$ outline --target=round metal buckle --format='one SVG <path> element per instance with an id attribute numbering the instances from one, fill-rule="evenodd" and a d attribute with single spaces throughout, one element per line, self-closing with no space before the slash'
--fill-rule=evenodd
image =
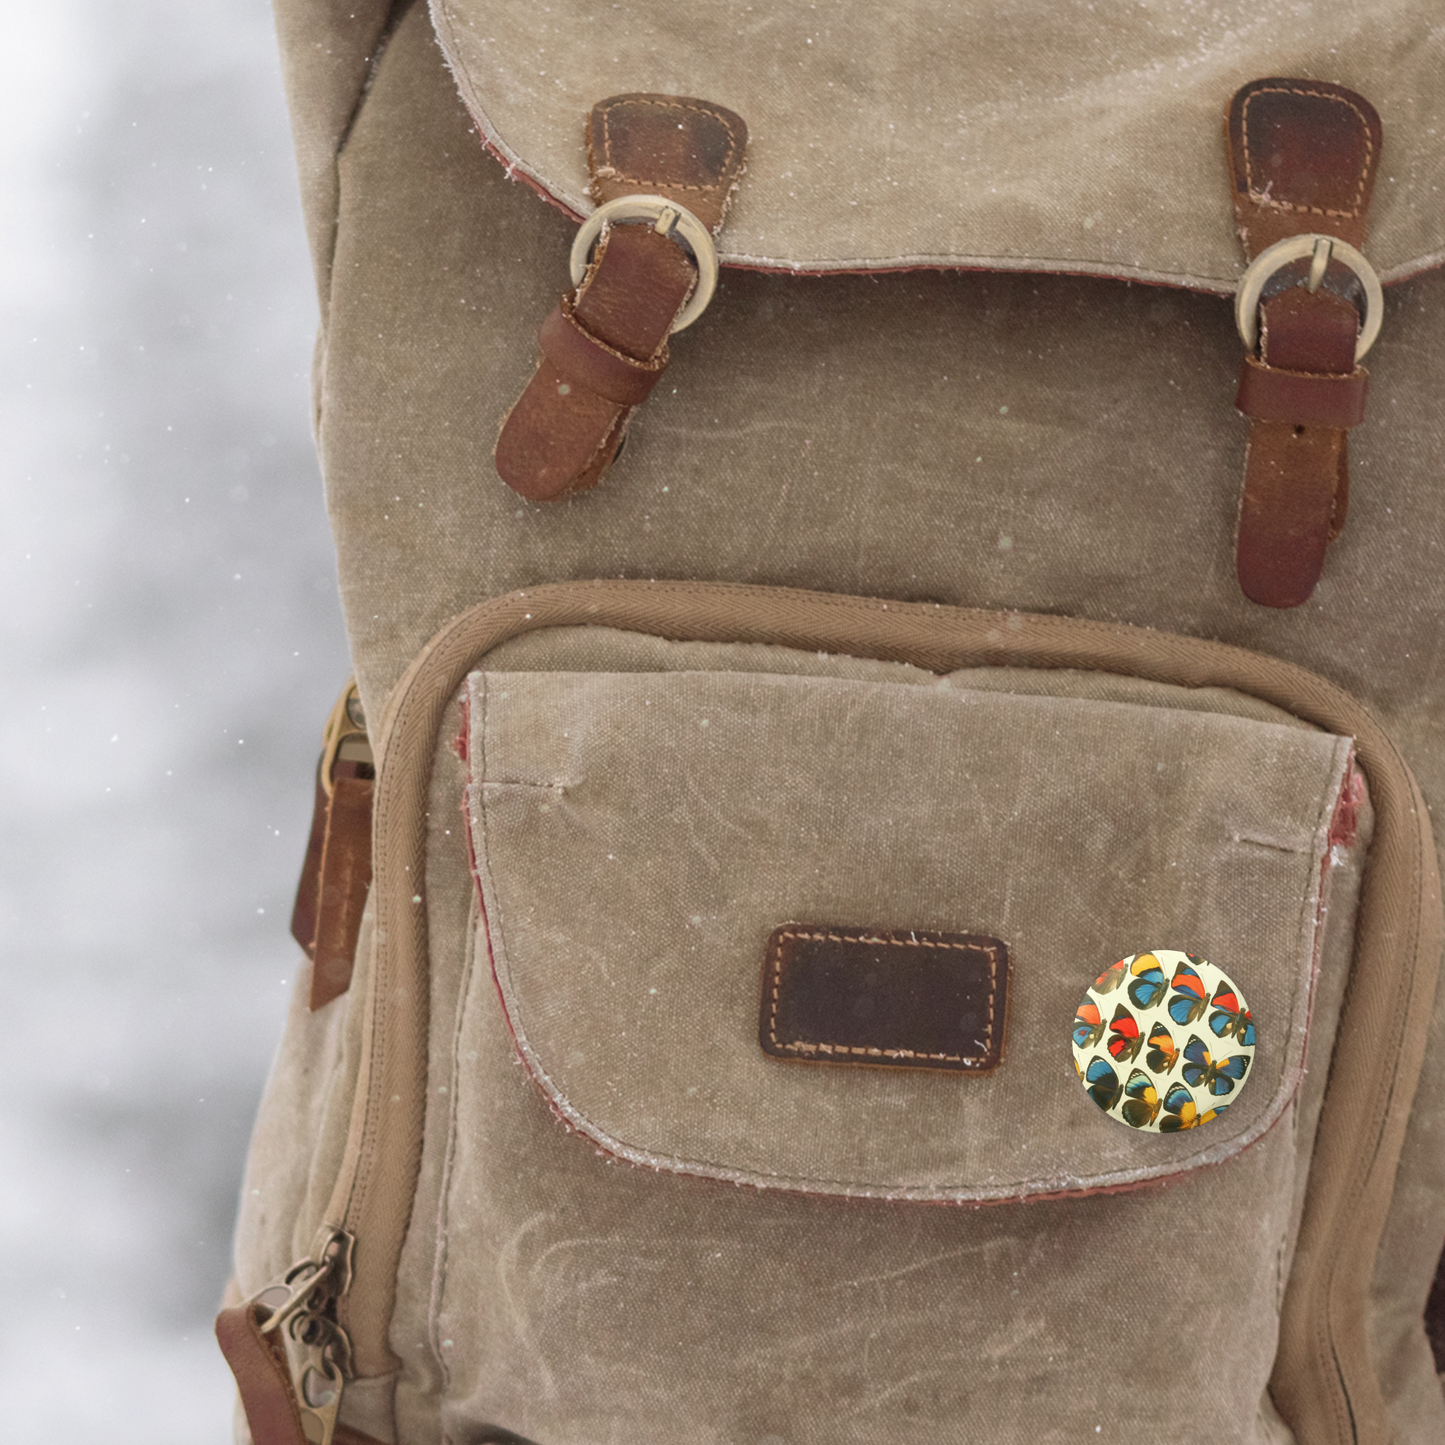
<path id="1" fill-rule="evenodd" d="M 1306 287 L 1312 293 L 1318 290 L 1330 261 L 1337 261 L 1349 268 L 1362 284 L 1365 296 L 1364 313 L 1355 352 L 1356 363 L 1363 358 L 1377 338 L 1383 321 L 1383 292 L 1377 273 L 1359 250 L 1335 237 L 1308 233 L 1284 239 L 1267 248 L 1251 263 L 1240 280 L 1235 303 L 1236 325 L 1248 350 L 1253 351 L 1258 339 L 1258 308 L 1265 287 L 1274 274 L 1290 263 L 1310 258 L 1311 265 Z"/>
<path id="2" fill-rule="evenodd" d="M 656 195 L 639 194 L 617 198 L 599 207 L 585 219 L 573 243 L 570 259 L 571 280 L 574 286 L 580 285 L 590 262 L 593 245 L 607 224 L 631 221 L 649 221 L 656 232 L 669 238 L 689 251 L 698 269 L 698 281 L 690 297 L 671 327 L 673 333 L 683 330 L 699 317 L 712 299 L 718 277 L 718 262 L 711 234 L 694 214 L 679 204 Z"/>

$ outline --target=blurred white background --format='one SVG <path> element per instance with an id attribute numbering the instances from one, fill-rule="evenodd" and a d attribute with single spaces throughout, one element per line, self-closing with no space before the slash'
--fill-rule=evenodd
<path id="1" fill-rule="evenodd" d="M 10 4 L 0 65 L 0 405 L 0 1150 L 0 1437 L 14 1445 L 218 1445 L 229 1439 L 231 1389 L 209 1329 L 224 1278 L 244 1145 L 299 956 L 285 932 L 307 825 L 319 728 L 347 669 L 322 497 L 310 440 L 307 373 L 315 312 L 267 0 L 51 0 Z"/>

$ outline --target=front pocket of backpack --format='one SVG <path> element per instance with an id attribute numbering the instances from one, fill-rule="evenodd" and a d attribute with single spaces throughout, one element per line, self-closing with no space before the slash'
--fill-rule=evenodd
<path id="1" fill-rule="evenodd" d="M 972 1419 L 984 1438 L 1072 1439 L 1080 1420 L 1137 1381 L 1141 1350 L 1164 1361 L 1196 1352 L 1204 1306 L 1218 1377 L 1191 1371 L 1157 1407 L 1161 1428 L 1190 1396 L 1201 1422 L 1228 1433 L 1260 1408 L 1301 1182 L 1298 1130 L 1274 1127 L 1297 1100 L 1308 1054 L 1323 1062 L 1348 960 L 1359 856 L 1339 829 L 1355 782 L 1351 740 L 1304 726 L 1249 698 L 1083 674 L 981 670 L 938 678 L 914 668 L 830 676 L 814 656 L 767 648 L 767 672 L 723 648 L 694 644 L 681 669 L 629 659 L 619 671 L 487 670 L 469 678 L 469 827 L 484 918 L 462 1023 L 439 1328 L 455 1419 L 499 1423 L 539 1440 L 743 1440 L 872 1440 L 902 1417 L 934 1432 Z M 988 1070 L 910 1066 L 850 1045 L 787 1059 L 765 1049 L 769 941 L 791 926 L 845 939 L 973 938 L 1001 945 L 1006 969 Z M 1096 1109 L 1070 1062 L 1070 1024 L 1087 987 L 1114 960 L 1150 949 L 1189 950 L 1223 968 L 1247 995 L 1259 1037 L 1249 1076 L 1216 1120 L 1172 1135 L 1131 1129 Z M 1156 1409 L 1134 1395 L 1131 1429 Z M 912 1202 L 999 1207 L 919 1211 Z"/>

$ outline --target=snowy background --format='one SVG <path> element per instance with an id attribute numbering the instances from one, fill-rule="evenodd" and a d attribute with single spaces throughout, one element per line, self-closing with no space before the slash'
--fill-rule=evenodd
<path id="1" fill-rule="evenodd" d="M 220 1445 L 229 1438 L 231 1386 L 209 1330 L 224 1279 L 243 1149 L 298 958 L 285 930 L 305 836 L 319 729 L 347 668 L 322 497 L 309 435 L 307 371 L 315 311 L 267 0 L 50 0 L 38 5 L 9 0 L 0 81 L 0 748 L 0 1434 L 9 1445 Z"/>

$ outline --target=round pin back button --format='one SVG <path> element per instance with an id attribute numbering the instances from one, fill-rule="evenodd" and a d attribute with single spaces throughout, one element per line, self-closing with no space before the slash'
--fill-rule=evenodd
<path id="1" fill-rule="evenodd" d="M 1255 1051 L 1255 1024 L 1241 992 L 1223 971 L 1197 955 L 1179 950 L 1158 949 L 1127 956 L 1109 967 L 1090 986 L 1075 1014 L 1072 1038 L 1074 1067 L 1088 1096 L 1105 1113 L 1134 1130 L 1169 1134 L 1208 1123 L 1235 1102 L 1246 1081 Z"/>

